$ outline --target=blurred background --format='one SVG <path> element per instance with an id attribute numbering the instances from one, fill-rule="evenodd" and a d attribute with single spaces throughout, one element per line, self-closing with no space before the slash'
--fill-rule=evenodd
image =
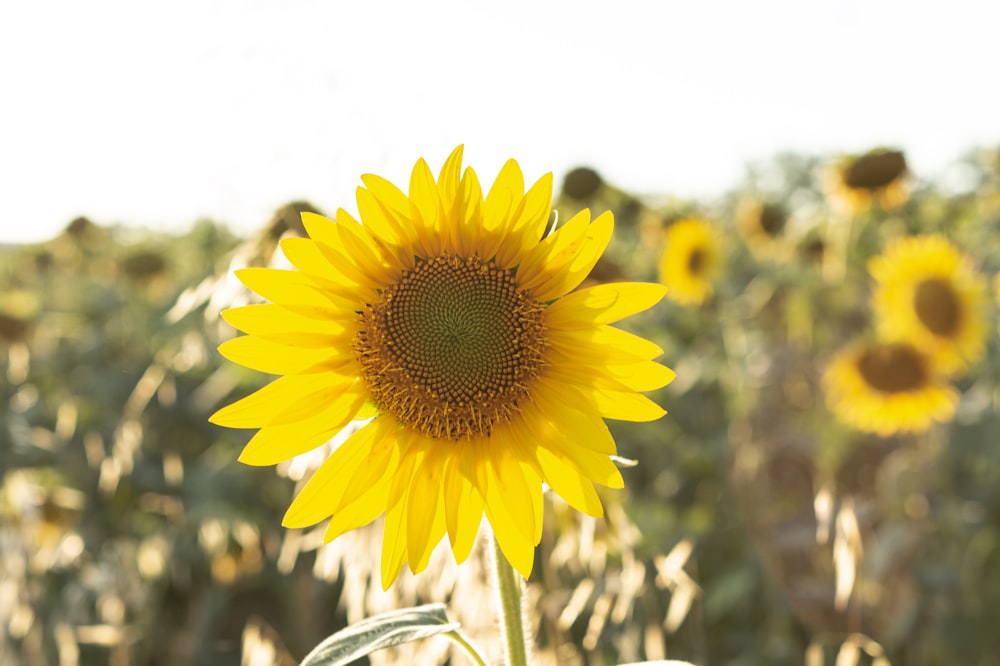
<path id="1" fill-rule="evenodd" d="M 621 455 L 638 463 L 624 470 L 626 490 L 606 493 L 607 519 L 593 521 L 552 500 L 528 593 L 540 664 L 598 665 L 669 657 L 704 664 L 1000 664 L 1000 471 L 996 273 L 1000 262 L 1000 92 L 992 83 L 993 33 L 1000 11 L 987 3 L 820 2 L 596 3 L 505 3 L 501 9 L 457 3 L 181 2 L 154 6 L 103 0 L 86 4 L 54 1 L 0 7 L 0 390 L 0 664 L 294 664 L 325 636 L 351 622 L 394 607 L 441 600 L 490 656 L 500 655 L 482 548 L 461 568 L 440 550 L 427 573 L 382 592 L 377 577 L 380 524 L 322 546 L 322 530 L 284 530 L 279 521 L 294 493 L 334 444 L 273 469 L 243 467 L 235 459 L 250 435 L 208 425 L 208 414 L 267 380 L 219 359 L 214 347 L 234 334 L 217 313 L 252 298 L 230 275 L 234 268 L 280 262 L 279 239 L 301 233 L 299 211 L 354 211 L 354 189 L 368 171 L 404 185 L 418 156 L 437 169 L 458 142 L 485 183 L 513 156 L 531 180 L 553 170 L 559 220 L 585 207 L 616 212 L 616 236 L 590 281 L 671 279 L 674 297 L 627 324 L 662 346 L 679 379 L 653 396 L 670 414 L 654 424 L 611 423 Z M 982 349 L 946 381 L 956 398 L 953 411 L 919 432 L 868 433 L 828 405 L 822 378 L 844 346 L 876 331 L 869 262 L 902 237 L 940 234 L 964 257 L 983 289 L 962 306 L 982 330 Z M 375 664 L 464 663 L 441 637 L 371 657 Z M 678 233 L 691 218 L 707 226 L 708 236 Z M 684 246 L 679 274 L 664 271 Z"/>

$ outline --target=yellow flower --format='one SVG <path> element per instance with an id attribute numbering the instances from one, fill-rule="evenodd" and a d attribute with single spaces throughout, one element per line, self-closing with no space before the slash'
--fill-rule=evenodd
<path id="1" fill-rule="evenodd" d="M 425 569 L 434 546 L 447 534 L 457 562 L 467 559 L 484 513 L 506 558 L 527 578 L 541 534 L 543 481 L 575 508 L 594 517 L 603 513 L 593 484 L 621 488 L 623 480 L 611 458 L 617 448 L 603 418 L 643 421 L 658 419 L 665 411 L 640 393 L 667 385 L 674 372 L 652 361 L 662 353 L 654 343 L 609 325 L 653 305 L 664 296 L 662 285 L 616 282 L 574 292 L 606 249 L 614 219 L 606 212 L 592 221 L 586 209 L 547 236 L 552 200 L 552 174 L 544 175 L 526 193 L 519 164 L 508 160 L 485 198 L 474 170 L 461 168 L 461 146 L 449 156 L 436 180 L 423 159 L 414 166 L 407 194 L 379 176 L 364 175 L 356 196 L 361 222 L 339 209 L 335 222 L 309 212 L 302 215 L 309 238 L 284 238 L 280 247 L 297 270 L 249 268 L 236 272 L 241 281 L 269 301 L 224 312 L 231 325 L 249 334 L 221 344 L 220 353 L 233 362 L 281 377 L 249 396 L 214 413 L 212 422 L 230 427 L 259 428 L 239 458 L 249 465 L 272 465 L 320 446 L 353 420 L 377 413 L 323 463 L 289 507 L 282 524 L 302 528 L 330 518 L 327 541 L 385 515 L 381 573 L 384 587 L 391 585 L 406 562 L 414 573 Z"/>
<path id="2" fill-rule="evenodd" d="M 905 202 L 909 195 L 906 177 L 908 170 L 904 154 L 902 151 L 879 148 L 861 155 L 842 159 L 827 172 L 825 180 L 825 188 L 833 206 L 850 214 L 859 214 L 875 204 L 887 209 L 895 208 Z"/>
<path id="3" fill-rule="evenodd" d="M 868 266 L 876 283 L 873 298 L 873 306 L 880 335 L 887 339 L 907 340 L 931 354 L 937 367 L 944 373 L 955 373 L 983 354 L 985 329 L 981 309 L 985 302 L 985 281 L 944 236 L 934 234 L 898 239 L 884 254 L 873 258 Z"/>
<path id="4" fill-rule="evenodd" d="M 842 420 L 861 430 L 887 436 L 897 433 L 926 431 L 935 421 L 946 422 L 952 418 L 957 402 L 957 392 L 936 372 L 931 358 L 909 343 L 860 341 L 849 346 L 836 355 L 822 376 L 828 407 Z"/>
<path id="5" fill-rule="evenodd" d="M 762 259 L 782 259 L 787 251 L 787 246 L 782 243 L 788 216 L 787 211 L 779 204 L 763 202 L 755 198 L 748 198 L 741 201 L 737 209 L 737 227 L 748 248 L 755 257 Z"/>
<path id="6" fill-rule="evenodd" d="M 661 281 L 668 287 L 668 298 L 682 304 L 701 304 L 713 291 L 712 280 L 718 272 L 719 264 L 719 246 L 717 233 L 709 223 L 699 219 L 689 218 L 680 220 L 670 225 L 666 231 L 664 247 L 659 263 Z"/>

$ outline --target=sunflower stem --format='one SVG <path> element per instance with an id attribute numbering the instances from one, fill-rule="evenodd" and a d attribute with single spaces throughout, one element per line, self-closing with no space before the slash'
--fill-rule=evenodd
<path id="1" fill-rule="evenodd" d="M 494 549 L 494 559 L 497 588 L 500 606 L 499 610 L 505 645 L 506 662 L 507 666 L 527 666 L 527 653 L 524 629 L 524 617 L 522 599 L 522 579 L 510 564 L 504 555 L 495 536 L 491 533 Z"/>

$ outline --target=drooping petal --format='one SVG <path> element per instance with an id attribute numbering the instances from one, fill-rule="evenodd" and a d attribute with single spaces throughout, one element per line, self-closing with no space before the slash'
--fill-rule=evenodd
<path id="1" fill-rule="evenodd" d="M 519 523 L 523 518 L 510 512 L 505 498 L 500 491 L 500 487 L 494 471 L 489 464 L 483 462 L 482 466 L 487 482 L 479 487 L 480 492 L 485 495 L 484 507 L 498 544 L 502 552 L 508 561 L 525 579 L 529 578 L 533 567 L 534 547 L 530 535 L 525 535 Z"/>
<path id="2" fill-rule="evenodd" d="M 398 576 L 403 564 L 408 560 L 407 531 L 406 519 L 407 513 L 407 498 L 414 473 L 425 452 L 421 447 L 413 445 L 406 433 L 401 437 L 401 459 L 390 488 L 387 504 L 383 540 L 381 568 L 381 577 L 383 589 L 387 589 Z M 402 444 L 404 438 L 407 442 Z"/>
<path id="3" fill-rule="evenodd" d="M 407 547 L 411 570 L 417 574 L 426 567 L 433 549 L 444 533 L 444 510 L 442 504 L 442 484 L 443 468 L 447 458 L 447 450 L 442 446 L 433 443 L 423 446 L 425 452 L 415 469 L 406 500 L 407 508 Z"/>
<path id="4" fill-rule="evenodd" d="M 362 466 L 370 468 L 366 463 L 375 441 L 375 434 L 384 429 L 376 420 L 361 428 L 340 445 L 320 466 L 306 484 L 285 513 L 282 523 L 285 527 L 297 528 L 311 526 L 330 516 L 339 508 L 345 492 L 354 476 L 360 471 Z"/>
<path id="5" fill-rule="evenodd" d="M 553 491 L 578 511 L 594 517 L 603 517 L 603 507 L 591 481 L 579 473 L 566 459 L 549 449 L 539 447 L 537 454 L 538 461 L 543 471 L 545 481 L 552 487 Z"/>
<path id="6" fill-rule="evenodd" d="M 483 514 L 483 501 L 475 485 L 474 458 L 475 454 L 472 443 L 461 443 L 454 448 L 448 461 L 444 478 L 444 504 L 448 536 L 457 562 L 462 563 L 467 559 L 475 542 Z"/>
<path id="7" fill-rule="evenodd" d="M 376 440 L 366 461 L 350 479 L 337 506 L 333 507 L 333 513 L 324 538 L 329 541 L 352 529 L 368 524 L 385 512 L 391 487 L 399 461 L 399 450 L 394 436 L 380 439 L 376 433 Z"/>

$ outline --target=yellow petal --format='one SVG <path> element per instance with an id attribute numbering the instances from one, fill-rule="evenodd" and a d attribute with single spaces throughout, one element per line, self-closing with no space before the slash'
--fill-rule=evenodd
<path id="1" fill-rule="evenodd" d="M 396 445 L 380 447 L 377 442 L 367 463 L 360 467 L 358 473 L 350 481 L 338 506 L 334 508 L 333 513 L 323 539 L 328 542 L 349 531 L 370 523 L 385 512 L 389 493 L 398 460 Z"/>
<path id="2" fill-rule="evenodd" d="M 499 487 L 496 478 L 484 462 L 489 480 L 485 489 L 485 510 L 500 549 L 508 561 L 525 579 L 529 578 L 533 565 L 535 544 L 523 532 L 519 524 L 523 517 L 511 514 L 507 507 L 506 500 L 499 491 Z M 484 489 L 480 487 L 481 494 Z"/>
<path id="3" fill-rule="evenodd" d="M 484 228 L 488 231 L 507 230 L 511 209 L 515 202 L 520 203 L 524 196 L 524 185 L 523 176 L 518 164 L 515 160 L 511 159 L 504 164 L 485 198 L 484 211 Z"/>
<path id="4" fill-rule="evenodd" d="M 235 275 L 246 286 L 267 300 L 287 306 L 298 305 L 309 307 L 344 309 L 349 312 L 357 309 L 358 299 L 343 295 L 346 293 L 341 286 L 337 292 L 325 289 L 322 283 L 305 275 L 298 271 L 294 271 L 255 267 L 236 270 Z"/>
<path id="5" fill-rule="evenodd" d="M 336 232 L 336 223 L 332 220 L 324 216 L 310 212 L 302 212 L 301 217 L 304 227 L 309 237 L 314 240 L 323 242 L 334 245 L 339 244 L 339 239 Z"/>
<path id="6" fill-rule="evenodd" d="M 534 296 L 540 301 L 549 301 L 567 293 L 576 287 L 585 279 L 604 252 L 611 238 L 614 224 L 612 214 L 608 211 L 596 218 L 578 246 L 573 248 L 573 256 L 571 261 L 564 261 L 566 252 L 553 260 L 548 281 L 533 290 Z"/>
<path id="7" fill-rule="evenodd" d="M 614 440 L 604 421 L 592 411 L 582 408 L 579 402 L 568 400 L 565 392 L 555 394 L 543 390 L 533 392 L 532 399 L 537 406 L 537 412 L 531 409 L 525 419 L 536 418 L 546 420 L 564 429 L 569 437 L 588 449 L 607 455 L 615 455 L 617 452 Z"/>
<path id="8" fill-rule="evenodd" d="M 369 423 L 344 441 L 319 467 L 296 497 L 286 512 L 282 521 L 283 527 L 298 528 L 313 525 L 333 514 L 338 508 L 348 486 L 360 467 L 371 468 L 366 463 L 374 442 L 373 434 L 380 428 L 374 423 Z"/>
<path id="9" fill-rule="evenodd" d="M 333 383 L 349 383 L 348 379 L 341 375 L 332 375 L 328 373 L 314 373 L 303 375 L 291 375 L 279 378 L 264 387 L 237 401 L 216 411 L 208 420 L 214 424 L 234 428 L 257 428 L 270 424 L 275 417 L 290 406 L 301 402 L 308 396 Z"/>
<path id="10" fill-rule="evenodd" d="M 672 382 L 676 375 L 673 370 L 655 362 L 650 361 L 625 365 L 611 365 L 604 367 L 609 373 L 630 389 L 638 391 L 649 391 L 661 388 Z"/>
<path id="11" fill-rule="evenodd" d="M 552 381 L 585 387 L 624 392 L 656 390 L 666 385 L 676 376 L 673 371 L 657 363 L 649 361 L 616 366 L 581 362 L 575 363 L 565 362 L 553 358 L 543 372 Z"/>
<path id="12" fill-rule="evenodd" d="M 665 410 L 647 397 L 631 391 L 615 391 L 598 388 L 591 390 L 602 416 L 612 419 L 639 422 L 644 422 L 656 420 L 666 414 Z"/>
<path id="13" fill-rule="evenodd" d="M 516 208 L 520 206 L 524 196 L 524 181 L 520 168 L 516 161 L 512 159 L 505 163 L 485 198 L 483 206 L 483 212 L 481 244 L 479 251 L 481 257 L 486 260 L 493 259 L 503 247 L 512 242 L 510 238 L 510 230 Z"/>
<path id="14" fill-rule="evenodd" d="M 416 251 L 426 258 L 437 256 L 442 250 L 442 238 L 443 210 L 438 188 L 430 168 L 424 160 L 420 159 L 415 165 L 412 172 L 409 186 L 410 198 L 419 213 L 422 223 L 417 235 L 416 244 Z"/>
<path id="15" fill-rule="evenodd" d="M 513 267 L 523 257 L 524 253 L 536 246 L 542 238 L 551 216 L 552 174 L 548 173 L 541 177 L 528 191 L 523 198 L 516 206 L 508 222 L 506 233 L 509 239 L 499 248 L 496 259 L 498 264 L 503 268 Z"/>
<path id="16" fill-rule="evenodd" d="M 315 280 L 322 280 L 329 284 L 331 288 L 346 291 L 346 288 L 353 288 L 357 282 L 348 278 L 344 272 L 323 253 L 319 242 L 309 238 L 290 237 L 280 240 L 280 246 L 282 251 L 291 264 L 304 273 Z"/>
<path id="17" fill-rule="evenodd" d="M 522 440 L 536 448 L 536 453 L 542 449 L 547 449 L 576 469 L 585 477 L 604 486 L 615 488 L 623 488 L 623 480 L 619 471 L 606 453 L 598 452 L 585 445 L 564 427 L 564 422 L 555 422 L 546 415 L 529 409 L 525 414 L 521 426 Z"/>
<path id="18" fill-rule="evenodd" d="M 387 502 L 381 561 L 381 578 L 384 591 L 394 582 L 408 557 L 407 545 L 406 500 L 414 472 L 424 454 L 422 448 L 413 445 L 411 434 L 404 431 L 400 434 L 402 456 L 391 485 Z"/>
<path id="19" fill-rule="evenodd" d="M 315 413 L 305 419 L 261 428 L 248 443 L 238 459 L 245 464 L 257 466 L 273 465 L 313 449 L 323 444 L 344 427 L 355 415 L 368 397 L 368 390 L 358 382 L 354 387 L 338 396 L 328 404 L 317 407 Z"/>
<path id="20" fill-rule="evenodd" d="M 458 192 L 462 173 L 461 168 L 464 146 L 458 145 L 446 160 L 440 171 L 437 183 L 437 188 L 441 198 L 442 206 L 445 211 L 451 211 Z"/>
<path id="21" fill-rule="evenodd" d="M 507 513 L 516 517 L 515 526 L 526 540 L 531 540 L 536 532 L 533 492 L 526 481 L 524 473 L 516 458 L 512 456 L 510 447 L 495 445 L 489 448 L 490 482 L 500 497 L 504 498 Z M 540 486 L 533 491 L 540 495 L 541 490 Z"/>
<path id="22" fill-rule="evenodd" d="M 611 326 L 604 325 L 588 329 L 550 329 L 549 334 L 550 352 L 556 355 L 560 362 L 576 363 L 583 357 L 595 364 L 624 364 L 648 361 L 661 355 L 663 351 L 659 346 L 647 339 Z"/>
<path id="23" fill-rule="evenodd" d="M 583 209 L 572 217 L 539 243 L 525 252 L 518 270 L 519 284 L 526 289 L 535 289 L 551 280 L 556 268 L 564 265 L 576 256 L 576 250 L 582 243 L 589 229 L 591 222 L 589 209 Z"/>
<path id="24" fill-rule="evenodd" d="M 376 244 L 365 228 L 353 222 L 346 220 L 337 224 L 336 229 L 343 251 L 358 266 L 360 271 L 370 276 L 376 276 L 379 283 L 387 282 L 391 283 L 398 281 L 403 269 L 397 263 L 391 264 L 385 260 L 381 246 Z M 398 263 L 398 257 L 393 257 Z"/>
<path id="25" fill-rule="evenodd" d="M 447 450 L 439 443 L 433 441 L 429 444 L 424 444 L 425 454 L 416 468 L 406 497 L 407 509 L 407 547 L 411 570 L 417 574 L 426 567 L 433 549 L 443 535 L 444 521 L 444 511 L 441 503 L 443 467 L 447 459 Z M 436 534 L 438 524 L 441 528 L 441 533 Z"/>
<path id="26" fill-rule="evenodd" d="M 460 256 L 471 256 L 479 250 L 482 231 L 482 212 L 483 200 L 481 188 L 477 177 L 473 169 L 467 168 L 461 182 L 456 203 L 455 220 L 456 224 L 452 228 L 453 237 L 452 246 Z"/>
<path id="27" fill-rule="evenodd" d="M 408 221 L 410 210 L 410 203 L 395 186 L 380 178 L 367 175 L 361 178 L 367 181 L 368 189 L 361 187 L 356 188 L 356 199 L 359 215 L 364 227 L 389 248 L 405 243 L 404 220 Z M 370 183 L 375 183 L 374 188 L 386 194 L 391 201 L 383 201 L 372 191 L 373 187 Z M 401 202 L 394 198 L 393 191 L 403 197 Z M 338 212 L 338 217 L 350 214 Z M 393 207 L 399 205 L 399 210 Z"/>
<path id="28" fill-rule="evenodd" d="M 385 502 L 388 495 L 391 478 L 388 474 L 384 474 L 369 487 L 363 498 L 345 506 L 332 516 L 324 534 L 324 542 L 329 542 L 349 531 L 368 525 L 385 512 Z"/>
<path id="29" fill-rule="evenodd" d="M 651 307 L 661 300 L 666 293 L 666 287 L 660 284 L 632 282 L 602 284 L 568 294 L 552 303 L 545 313 L 546 322 L 551 326 L 562 328 L 572 328 L 591 327 L 596 324 L 607 324 L 619 321 Z"/>
<path id="30" fill-rule="evenodd" d="M 295 374 L 312 366 L 317 366 L 332 355 L 337 356 L 342 355 L 342 351 L 320 348 L 293 347 L 249 335 L 245 335 L 223 342 L 218 349 L 219 353 L 228 360 L 251 369 L 271 374 Z"/>
<path id="31" fill-rule="evenodd" d="M 551 173 L 546 173 L 526 192 L 523 201 L 523 206 L 519 218 L 514 224 L 513 230 L 523 228 L 522 245 L 522 251 L 537 245 L 545 233 L 551 219 L 552 207 L 553 177 Z"/>
<path id="32" fill-rule="evenodd" d="M 348 253 L 342 248 L 316 241 L 315 246 L 331 266 L 335 266 L 341 275 L 345 276 L 344 280 L 364 288 L 374 291 L 381 289 L 393 282 L 393 271 L 382 265 L 373 263 L 358 265 L 367 259 L 363 254 L 357 257 Z"/>
<path id="33" fill-rule="evenodd" d="M 385 512 L 392 482 L 395 476 L 399 458 L 395 437 L 384 439 L 375 434 L 375 441 L 368 458 L 349 481 L 337 506 L 333 508 L 333 514 L 325 534 L 325 540 L 329 541 L 348 531 L 369 523 Z"/>
<path id="34" fill-rule="evenodd" d="M 549 449 L 539 447 L 537 457 L 546 481 L 552 490 L 578 511 L 594 517 L 603 517 L 603 508 L 591 481 L 580 474 L 574 466 Z"/>
<path id="35" fill-rule="evenodd" d="M 329 310 L 329 316 L 322 318 L 303 315 L 303 311 L 275 304 L 266 304 L 255 304 L 229 309 L 222 312 L 222 317 L 231 325 L 238 330 L 273 339 L 283 337 L 287 339 L 286 345 L 290 343 L 299 335 L 306 337 L 313 335 L 328 339 L 348 329 L 342 320 L 346 317 L 335 310 Z M 296 339 L 295 344 L 304 344 Z"/>
<path id="36" fill-rule="evenodd" d="M 447 530 L 456 561 L 460 564 L 467 559 L 474 544 L 481 523 L 483 512 L 483 502 L 474 484 L 473 443 L 459 443 L 453 450 L 445 470 L 444 485 L 444 502 Z"/>

